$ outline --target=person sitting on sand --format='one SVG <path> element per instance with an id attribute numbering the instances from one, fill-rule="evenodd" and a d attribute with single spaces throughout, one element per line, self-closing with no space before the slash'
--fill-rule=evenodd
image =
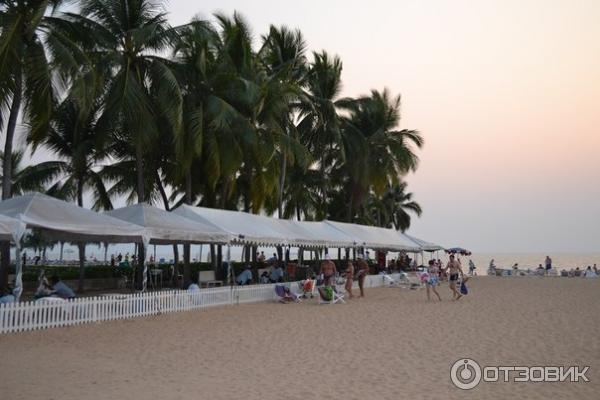
<path id="1" fill-rule="evenodd" d="M 270 275 L 270 281 L 273 283 L 278 283 L 283 282 L 283 269 L 280 263 L 273 268 L 273 269 Z"/>
<path id="2" fill-rule="evenodd" d="M 264 270 L 259 278 L 259 282 L 262 284 L 268 284 L 270 283 L 269 272 L 265 270 L 265 272 Z"/>
<path id="3" fill-rule="evenodd" d="M 441 297 L 438 292 L 436 288 L 440 283 L 439 278 L 439 269 L 434 261 L 430 259 L 428 266 L 428 274 L 426 282 L 427 300 L 430 301 L 430 290 L 432 290 L 439 300 L 442 301 Z"/>
<path id="4" fill-rule="evenodd" d="M 449 279 L 449 287 L 453 294 L 453 299 L 456 300 L 460 299 L 462 296 L 457 289 L 457 285 L 459 274 L 464 280 L 464 275 L 461 266 L 460 261 L 456 260 L 454 255 L 452 253 L 450 256 L 450 260 L 447 265 L 446 270 L 448 271 Z"/>
<path id="5" fill-rule="evenodd" d="M 366 261 L 364 260 L 362 255 L 358 255 L 356 263 L 358 271 L 357 274 L 358 283 L 360 291 L 360 297 L 364 297 L 364 282 L 369 272 L 369 267 Z"/>
<path id="6" fill-rule="evenodd" d="M 53 294 L 61 298 L 66 299 L 72 299 L 76 297 L 76 296 L 73 290 L 63 282 L 62 282 L 58 276 L 55 275 L 50 278 L 50 283 L 52 287 Z"/>
<path id="7" fill-rule="evenodd" d="M 16 297 L 13 295 L 12 291 L 8 290 L 4 291 L 5 290 L 0 289 L 0 304 L 14 303 L 16 301 Z"/>
<path id="8" fill-rule="evenodd" d="M 198 284 L 198 278 L 197 276 L 193 276 L 187 289 L 189 292 L 193 292 L 200 291 L 200 287 Z"/>
<path id="9" fill-rule="evenodd" d="M 247 285 L 251 283 L 252 279 L 252 274 L 251 267 L 250 265 L 246 265 L 245 269 L 237 276 L 236 281 L 238 285 Z"/>
<path id="10" fill-rule="evenodd" d="M 352 291 L 353 282 L 354 276 L 354 266 L 352 262 L 348 260 L 347 267 L 347 268 L 345 272 L 346 281 L 345 285 L 345 289 L 348 294 L 349 298 L 353 298 L 354 297 Z"/>

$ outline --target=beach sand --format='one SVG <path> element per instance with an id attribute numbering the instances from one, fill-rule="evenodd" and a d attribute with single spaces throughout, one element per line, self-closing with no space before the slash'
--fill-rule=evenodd
<path id="1" fill-rule="evenodd" d="M 600 280 L 556 278 L 481 278 L 472 279 L 469 295 L 457 302 L 451 301 L 447 283 L 440 288 L 444 301 L 427 303 L 424 291 L 389 288 L 369 289 L 366 298 L 353 300 L 344 305 L 317 305 L 315 300 L 299 304 L 264 303 L 234 307 L 226 307 L 123 321 L 0 336 L 0 398 L 5 399 L 243 399 L 457 399 L 598 399 L 600 389 Z M 588 383 L 482 383 L 471 391 L 458 390 L 451 382 L 449 373 L 452 363 L 463 357 L 471 358 L 483 365 L 572 365 L 590 366 Z"/>

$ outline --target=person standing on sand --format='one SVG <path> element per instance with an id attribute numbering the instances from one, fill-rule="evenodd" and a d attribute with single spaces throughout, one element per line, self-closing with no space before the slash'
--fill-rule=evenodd
<path id="1" fill-rule="evenodd" d="M 430 290 L 432 290 L 439 300 L 442 301 L 441 297 L 438 292 L 436 288 L 440 284 L 439 277 L 439 269 L 434 261 L 430 259 L 428 267 L 428 278 L 426 282 L 427 300 L 430 301 Z"/>
<path id="2" fill-rule="evenodd" d="M 325 259 L 321 264 L 320 274 L 322 274 L 324 282 L 323 283 L 324 286 L 330 286 L 332 280 L 337 272 L 336 266 L 331 260 L 330 256 L 326 254 Z"/>
<path id="3" fill-rule="evenodd" d="M 455 259 L 455 257 L 452 253 L 450 256 L 450 260 L 447 265 L 446 269 L 449 276 L 449 287 L 453 294 L 453 300 L 459 300 L 462 296 L 457 289 L 457 284 L 460 273 L 461 278 L 464 278 L 464 274 L 461 267 L 460 261 Z"/>
<path id="4" fill-rule="evenodd" d="M 349 296 L 349 298 L 353 298 L 354 297 L 352 291 L 353 282 L 354 274 L 354 266 L 352 262 L 348 260 L 347 268 L 345 272 L 346 276 L 346 278 L 345 289 Z"/>
<path id="5" fill-rule="evenodd" d="M 469 258 L 469 274 L 470 276 L 474 276 L 475 274 L 475 270 L 476 268 L 474 263 L 471 258 L 470 260 Z"/>
<path id="6" fill-rule="evenodd" d="M 369 272 L 369 268 L 368 264 L 364 260 L 362 255 L 358 255 L 356 263 L 357 265 L 358 271 L 357 275 L 360 292 L 360 297 L 364 297 L 364 281 Z"/>
<path id="7" fill-rule="evenodd" d="M 545 261 L 546 275 L 551 270 L 552 266 L 552 261 L 550 257 L 548 256 L 547 255 Z"/>

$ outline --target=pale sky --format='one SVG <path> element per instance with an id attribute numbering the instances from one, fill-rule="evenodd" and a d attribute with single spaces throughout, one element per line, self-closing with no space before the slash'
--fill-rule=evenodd
<path id="1" fill-rule="evenodd" d="M 402 128 L 419 129 L 425 137 L 426 145 L 420 153 L 421 165 L 417 172 L 408 178 L 411 190 L 424 209 L 423 217 L 414 220 L 411 233 L 447 246 L 460 245 L 479 251 L 531 252 L 536 251 L 600 251 L 600 1 L 505 0 L 391 1 L 320 0 L 276 1 L 207 0 L 200 2 L 171 0 L 168 7 L 172 24 L 186 23 L 195 13 L 206 17 L 218 10 L 228 13 L 239 10 L 249 22 L 257 39 L 273 24 L 301 28 L 311 50 L 323 49 L 339 55 L 343 61 L 344 95 L 353 96 L 388 87 L 393 93 L 402 95 Z"/>
<path id="2" fill-rule="evenodd" d="M 426 0 L 397 1 L 315 0 L 280 1 L 268 0 L 206 0 L 202 1 L 172 0 L 167 5 L 172 25 L 187 23 L 195 14 L 209 18 L 216 10 L 231 14 L 236 9 L 249 21 L 257 42 L 271 24 L 300 28 L 311 50 L 326 50 L 339 55 L 343 62 L 343 96 L 356 96 L 387 87 L 395 94 L 402 94 L 402 128 L 421 130 L 426 142 L 418 171 L 408 177 L 409 189 L 425 211 L 420 219 L 415 217 L 409 233 L 446 246 L 462 246 L 478 252 L 600 252 L 600 0 L 594 0 Z M 50 157 L 42 151 L 34 155 L 34 162 Z M 23 146 L 22 134 L 16 144 Z"/>

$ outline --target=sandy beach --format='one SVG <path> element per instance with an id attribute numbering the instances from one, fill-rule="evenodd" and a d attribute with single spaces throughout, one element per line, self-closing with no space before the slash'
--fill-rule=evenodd
<path id="1" fill-rule="evenodd" d="M 425 301 L 425 292 L 394 288 L 368 289 L 366 298 L 353 300 L 344 305 L 320 306 L 314 301 L 296 304 L 265 303 L 166 315 L 123 321 L 0 336 L 0 394 L 3 399 L 199 399 L 305 399 L 309 398 L 372 399 L 481 399 L 596 399 L 600 390 L 600 341 L 597 336 L 600 328 L 600 280 L 553 278 L 527 278 L 509 279 L 481 277 L 471 280 L 471 294 L 458 302 L 452 302 L 446 283 L 441 289 L 443 303 Z M 471 358 L 483 365 L 571 365 L 590 366 L 588 383 L 482 383 L 471 391 L 458 390 L 451 382 L 449 373 L 452 363 L 463 357 Z"/>

